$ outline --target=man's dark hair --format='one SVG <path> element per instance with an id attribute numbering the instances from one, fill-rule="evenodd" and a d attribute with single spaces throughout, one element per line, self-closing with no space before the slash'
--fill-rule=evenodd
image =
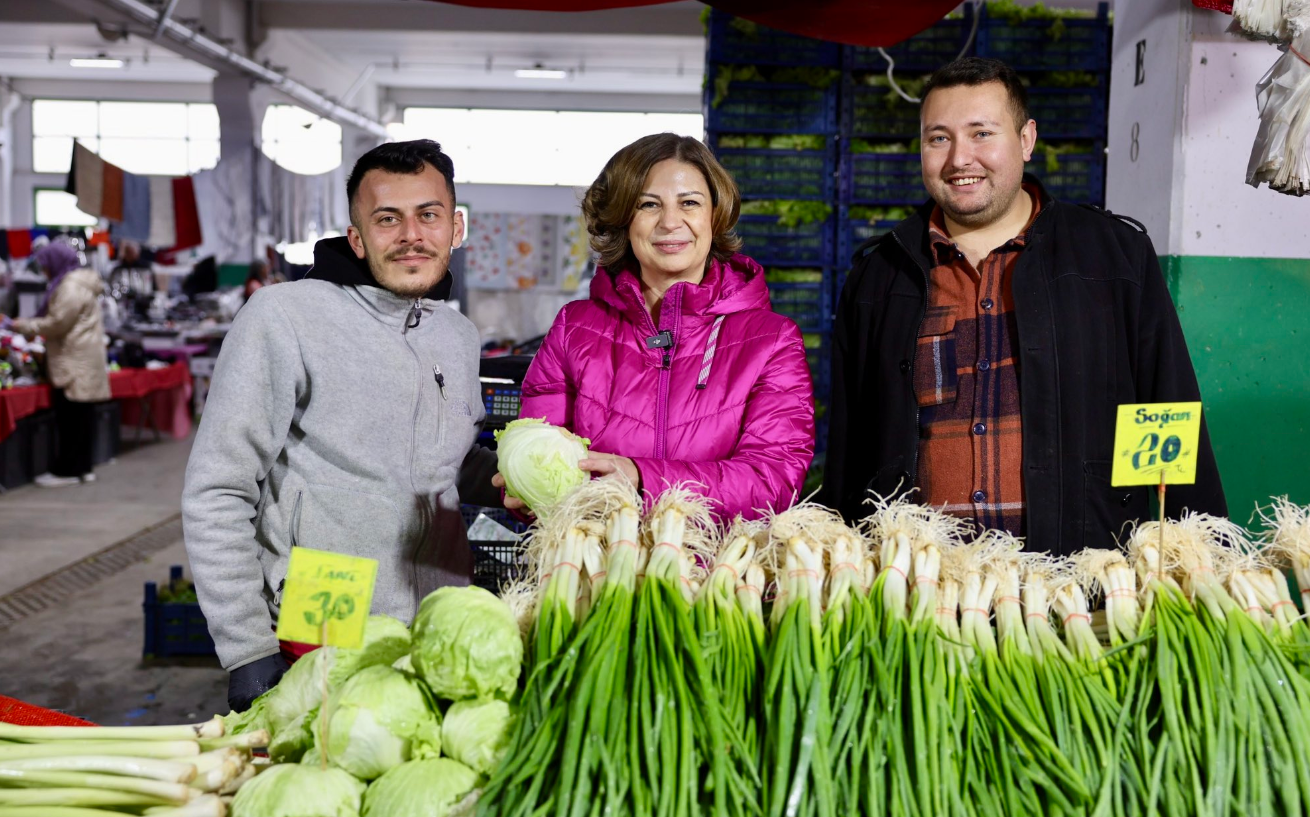
<path id="1" fill-rule="evenodd" d="M 1027 91 L 1016 71 L 1000 60 L 976 57 L 963 57 L 950 62 L 933 73 L 923 86 L 921 94 L 921 105 L 933 90 L 961 86 L 978 86 L 992 82 L 999 82 L 1005 87 L 1015 116 L 1017 128 L 1021 130 L 1029 119 Z"/>
<path id="2" fill-rule="evenodd" d="M 420 139 L 410 141 L 385 143 L 372 149 L 359 158 L 347 179 L 347 194 L 352 222 L 354 218 L 354 205 L 357 192 L 363 178 L 368 171 L 376 169 L 395 174 L 421 174 L 427 164 L 437 169 L 445 179 L 453 204 L 455 200 L 455 187 L 453 179 L 453 162 L 442 150 L 440 144 L 432 140 Z"/>

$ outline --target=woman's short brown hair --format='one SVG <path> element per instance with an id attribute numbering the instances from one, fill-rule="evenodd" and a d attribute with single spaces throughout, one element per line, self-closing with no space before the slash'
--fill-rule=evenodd
<path id="1" fill-rule="evenodd" d="M 704 144 L 695 138 L 669 133 L 662 133 L 643 137 L 621 149 L 610 159 L 584 196 L 582 210 L 590 237 L 591 248 L 598 254 L 601 265 L 613 274 L 625 268 L 638 274 L 639 268 L 628 238 L 628 228 L 635 216 L 639 198 L 652 167 L 661 161 L 673 159 L 695 166 L 706 179 L 711 196 L 713 236 L 710 255 L 724 262 L 740 249 L 742 241 L 733 231 L 740 212 L 740 197 L 736 183 Z"/>

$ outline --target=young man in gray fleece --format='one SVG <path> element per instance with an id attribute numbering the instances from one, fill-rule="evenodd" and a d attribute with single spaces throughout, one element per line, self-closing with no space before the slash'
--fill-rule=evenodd
<path id="1" fill-rule="evenodd" d="M 291 547 L 302 546 L 376 559 L 379 564 L 371 611 L 410 621 L 421 598 L 442 585 L 467 584 L 472 566 L 459 502 L 500 505 L 500 494 L 489 482 L 496 471 L 496 455 L 474 443 L 484 416 L 479 383 L 479 335 L 472 322 L 442 302 L 450 291 L 449 258 L 462 239 L 464 219 L 456 209 L 452 162 L 434 141 L 419 140 L 381 145 L 359 159 L 347 183 L 352 225 L 347 236 L 317 242 L 314 267 L 305 280 L 259 289 L 243 307 L 224 342 L 187 470 L 182 503 L 185 540 L 197 592 L 222 664 L 229 672 L 229 705 L 239 711 L 277 682 L 288 665 L 274 631 Z"/>

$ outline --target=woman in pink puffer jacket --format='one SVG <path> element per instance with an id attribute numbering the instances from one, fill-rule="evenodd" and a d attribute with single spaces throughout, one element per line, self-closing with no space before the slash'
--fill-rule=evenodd
<path id="1" fill-rule="evenodd" d="M 749 519 L 795 503 L 814 450 L 814 407 L 811 381 L 800 331 L 792 320 L 771 311 L 762 267 L 737 252 L 741 242 L 732 231 L 741 207 L 736 185 L 706 147 L 693 138 L 660 133 L 640 139 L 616 153 L 587 192 L 582 210 L 602 265 L 591 283 L 590 299 L 567 304 L 558 315 L 525 377 L 520 417 L 540 417 L 590 439 L 592 455 L 579 466 L 596 474 L 622 473 L 635 482 L 651 501 L 670 485 L 689 483 L 713 500 L 717 516 L 726 521 L 738 513 Z"/>

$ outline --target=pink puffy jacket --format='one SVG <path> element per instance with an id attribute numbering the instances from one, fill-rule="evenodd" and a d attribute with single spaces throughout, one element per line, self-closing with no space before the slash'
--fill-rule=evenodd
<path id="1" fill-rule="evenodd" d="M 725 263 L 713 261 L 700 284 L 677 283 L 667 291 L 656 328 L 646 307 L 635 275 L 626 271 L 613 276 L 599 269 L 591 284 L 590 299 L 567 304 L 557 316 L 524 380 L 520 417 L 543 418 L 591 440 L 593 450 L 629 457 L 636 463 L 648 502 L 670 485 L 691 481 L 714 501 L 716 514 L 725 521 L 737 514 L 756 519 L 766 509 L 783 510 L 795 502 L 813 455 L 815 435 L 812 386 L 800 332 L 793 320 L 771 311 L 762 267 L 739 253 Z M 648 342 L 662 331 L 670 333 L 672 348 L 661 348 Z"/>

